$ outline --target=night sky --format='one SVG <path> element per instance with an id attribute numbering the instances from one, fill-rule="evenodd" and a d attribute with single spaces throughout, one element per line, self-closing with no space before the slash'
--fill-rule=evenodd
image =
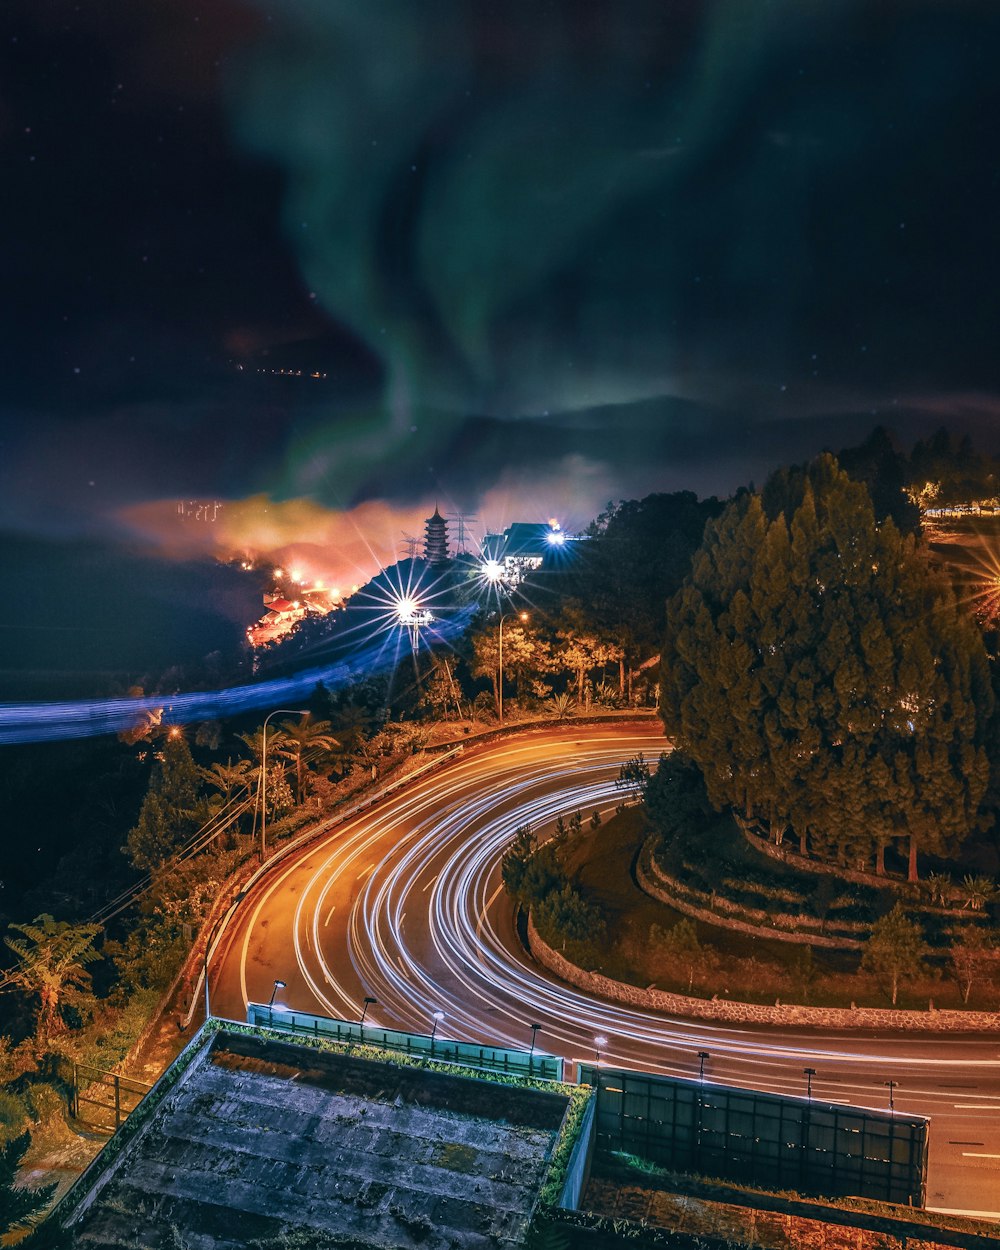
<path id="1" fill-rule="evenodd" d="M 0 344 L 0 529 L 22 536 L 149 544 L 166 556 L 303 544 L 336 575 L 364 572 L 366 543 L 379 559 L 434 506 L 472 511 L 491 526 L 551 516 L 582 526 L 610 499 L 675 488 L 725 494 L 783 462 L 858 441 L 884 423 L 905 446 L 943 424 L 971 433 L 982 450 L 1000 451 L 1000 357 L 997 348 L 1000 7 L 963 0 L 874 4 L 869 0 L 365 0 L 100 0 L 5 0 L 0 13 L 0 120 L 3 328 Z M 220 518 L 208 525 L 178 514 L 179 501 L 222 501 Z"/>

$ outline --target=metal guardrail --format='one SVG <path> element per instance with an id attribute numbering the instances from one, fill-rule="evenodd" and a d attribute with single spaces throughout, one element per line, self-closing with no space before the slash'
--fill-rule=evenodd
<path id="1" fill-rule="evenodd" d="M 412 1033 L 292 1011 L 282 1008 L 250 1003 L 247 1009 L 247 1023 L 257 1027 L 265 1027 L 299 1036 L 317 1037 L 337 1042 L 366 1044 L 392 1051 L 514 1075 L 558 1081 L 562 1079 L 563 1065 L 561 1058 L 541 1052 L 486 1046 L 429 1035 Z"/>
<path id="2" fill-rule="evenodd" d="M 84 1064 L 74 1063 L 73 1086 L 71 1100 L 71 1114 L 77 1119 L 109 1132 L 117 1131 L 130 1113 L 152 1087 L 150 1084 Z M 96 1120 L 83 1115 L 81 1108 L 85 1106 L 98 1108 L 109 1113 L 106 1119 Z"/>

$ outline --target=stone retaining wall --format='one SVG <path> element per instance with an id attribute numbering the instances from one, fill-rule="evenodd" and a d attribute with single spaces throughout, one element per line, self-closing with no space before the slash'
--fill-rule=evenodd
<path id="1" fill-rule="evenodd" d="M 529 914 L 528 923 L 529 948 L 536 960 L 561 980 L 596 996 L 642 1009 L 650 1009 L 673 1015 L 724 1023 L 767 1025 L 777 1027 L 799 1026 L 820 1029 L 867 1029 L 936 1032 L 984 1032 L 1000 1029 L 1000 1013 L 945 1010 L 911 1011 L 882 1008 L 839 1008 L 798 1005 L 763 1005 L 723 1000 L 694 998 L 652 988 L 644 989 L 613 980 L 600 974 L 580 969 L 551 948 L 540 938 Z"/>
<path id="2" fill-rule="evenodd" d="M 644 846 L 636 862 L 636 879 L 639 886 L 645 893 L 665 903 L 678 912 L 713 925 L 739 931 L 753 936 L 800 944 L 846 950 L 860 950 L 864 944 L 861 940 L 823 935 L 810 931 L 799 931 L 753 924 L 707 908 L 698 907 L 669 889 L 670 882 Z"/>

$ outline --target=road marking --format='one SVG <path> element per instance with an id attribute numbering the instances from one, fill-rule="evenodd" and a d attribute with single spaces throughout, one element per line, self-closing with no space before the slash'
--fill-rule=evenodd
<path id="1" fill-rule="evenodd" d="M 375 866 L 374 862 L 363 869 L 357 875 L 356 880 L 359 880 L 360 878 L 373 870 Z"/>
<path id="2" fill-rule="evenodd" d="M 433 886 L 438 879 L 438 874 L 433 878 L 423 887 L 422 892 L 425 892 Z"/>
<path id="3" fill-rule="evenodd" d="M 336 909 L 336 903 L 330 909 L 324 921 L 324 927 L 327 927 L 333 914 Z"/>
<path id="4" fill-rule="evenodd" d="M 992 1159 L 1000 1159 L 1000 1154 L 996 1153 L 962 1151 L 963 1157 L 974 1157 Z"/>
<path id="5" fill-rule="evenodd" d="M 981 1146 L 985 1144 L 985 1142 L 975 1141 L 949 1140 L 948 1144 L 970 1146 Z"/>
<path id="6" fill-rule="evenodd" d="M 953 1104 L 954 1109 L 979 1109 L 1000 1110 L 1000 1108 L 994 1102 L 989 1104 Z"/>

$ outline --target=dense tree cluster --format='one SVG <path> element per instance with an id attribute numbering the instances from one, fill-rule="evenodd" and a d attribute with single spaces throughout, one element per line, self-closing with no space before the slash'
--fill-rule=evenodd
<path id="1" fill-rule="evenodd" d="M 667 733 L 699 765 L 712 803 L 731 806 L 767 823 L 777 842 L 790 827 L 808 849 L 846 864 L 881 863 L 887 846 L 904 848 L 914 878 L 917 850 L 950 856 L 976 824 L 989 777 L 985 741 L 993 703 L 986 652 L 975 624 L 958 608 L 948 582 L 931 568 L 911 538 L 903 538 L 890 520 L 877 524 L 866 488 L 845 476 L 831 456 L 820 457 L 806 472 L 778 474 L 761 494 L 743 493 L 708 528 L 689 580 L 669 604 L 661 673 L 661 709 Z"/>

